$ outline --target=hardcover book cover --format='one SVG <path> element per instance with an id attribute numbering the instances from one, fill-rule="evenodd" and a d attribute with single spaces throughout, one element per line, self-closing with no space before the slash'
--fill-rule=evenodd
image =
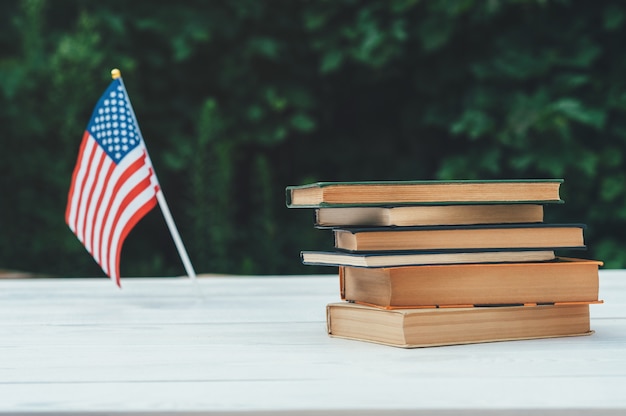
<path id="1" fill-rule="evenodd" d="M 377 343 L 404 348 L 429 347 L 436 346 L 557 337 L 578 336 L 591 334 L 589 308 L 589 304 L 567 305 L 482 307 L 470 308 L 404 309 L 389 310 L 344 302 L 328 304 L 327 309 L 327 327 L 329 336 Z"/>
<path id="2" fill-rule="evenodd" d="M 558 258 L 554 261 L 518 263 L 488 263 L 445 265 L 433 265 L 381 268 L 339 267 L 341 298 L 345 300 L 387 308 L 433 307 L 466 305 L 547 304 L 570 302 L 598 302 L 599 286 L 599 268 L 603 262 L 591 260 L 568 258 Z"/>
<path id="3" fill-rule="evenodd" d="M 331 266 L 345 266 L 373 268 L 428 265 L 447 264 L 499 263 L 512 262 L 550 261 L 556 258 L 554 250 L 544 248 L 533 250 L 480 250 L 454 251 L 382 252 L 355 253 L 340 251 L 304 251 L 300 253 L 302 263 L 306 265 Z"/>
<path id="4" fill-rule="evenodd" d="M 469 180 L 445 181 L 375 181 L 353 182 L 321 182 L 298 186 L 287 186 L 286 191 L 286 203 L 288 207 L 295 208 L 345 206 L 387 206 L 433 204 L 472 204 L 481 203 L 485 204 L 504 203 L 562 203 L 559 193 L 563 179 L 537 179 L 535 180 L 491 180 L 487 181 Z"/>
<path id="5" fill-rule="evenodd" d="M 583 232 L 585 228 L 585 224 L 565 224 L 529 223 L 527 224 L 502 224 L 418 227 L 386 227 L 348 228 L 334 229 L 335 245 L 337 249 L 355 252 L 380 251 L 425 250 L 510 249 L 527 249 L 547 247 L 565 249 L 580 249 L 585 248 Z"/>

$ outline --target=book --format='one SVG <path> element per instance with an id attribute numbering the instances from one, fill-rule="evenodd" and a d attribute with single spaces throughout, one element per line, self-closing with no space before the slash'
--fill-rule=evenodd
<path id="1" fill-rule="evenodd" d="M 510 204 L 508 205 L 434 205 L 383 207 L 361 207 L 319 208 L 315 210 L 315 227 L 378 226 L 417 226 L 487 224 L 510 223 L 538 223 L 543 221 L 544 215 L 543 205 L 533 204 Z"/>
<path id="2" fill-rule="evenodd" d="M 342 250 L 359 252 L 366 251 L 440 250 L 495 249 L 502 249 L 559 248 L 585 248 L 583 232 L 584 224 L 542 224 L 520 224 L 469 226 L 406 227 L 383 227 L 334 229 L 335 247 Z"/>
<path id="3" fill-rule="evenodd" d="M 563 179 L 538 179 L 536 180 L 500 180 L 412 181 L 328 182 L 320 182 L 298 186 L 287 186 L 286 191 L 286 203 L 289 208 L 308 207 L 378 205 L 387 206 L 425 204 L 526 203 L 562 203 L 559 192 Z"/>
<path id="4" fill-rule="evenodd" d="M 476 263 L 525 262 L 534 262 L 554 260 L 556 256 L 554 250 L 547 250 L 477 251 L 451 252 L 431 252 L 427 251 L 413 252 L 389 252 L 367 253 L 351 253 L 335 251 L 301 251 L 300 256 L 303 264 L 308 265 L 337 266 L 367 267 L 372 268 L 417 265 Z"/>
<path id="5" fill-rule="evenodd" d="M 590 260 L 567 258 L 558 258 L 554 261 L 545 262 L 481 264 L 443 265 L 415 266 L 386 268 L 366 268 L 340 267 L 340 291 L 342 299 L 386 308 L 400 308 L 438 306 L 459 306 L 529 304 L 549 304 L 569 302 L 598 302 L 599 278 L 598 270 L 602 262 Z"/>
<path id="6" fill-rule="evenodd" d="M 592 333 L 590 329 L 589 304 L 559 305 L 482 307 L 468 308 L 405 309 L 388 310 L 345 302 L 327 304 L 327 328 L 329 336 L 365 341 L 406 348 L 423 347 L 543 338 L 588 335 Z"/>

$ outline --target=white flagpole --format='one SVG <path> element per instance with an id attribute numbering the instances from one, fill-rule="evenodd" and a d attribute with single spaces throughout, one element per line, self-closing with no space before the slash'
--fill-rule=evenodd
<path id="1" fill-rule="evenodd" d="M 167 225 L 175 244 L 187 274 L 193 281 L 197 283 L 196 274 L 188 256 L 187 252 L 183 244 L 178 231 L 171 214 L 169 208 L 159 184 L 159 189 L 156 195 L 158 202 Z M 140 138 L 145 144 L 127 91 L 121 77 L 121 73 L 119 69 L 112 69 L 111 74 L 113 79 L 119 79 L 121 85 L 124 90 L 131 114 L 135 123 L 135 127 Z M 157 183 L 159 183 L 156 172 L 152 172 L 157 179 Z M 149 161 L 150 159 L 146 147 L 146 155 Z"/>
<path id="2" fill-rule="evenodd" d="M 160 207 L 171 234 L 188 276 L 194 281 L 196 278 L 196 274 L 189 258 L 171 214 L 169 208 L 162 191 L 160 188 L 156 195 Z"/>

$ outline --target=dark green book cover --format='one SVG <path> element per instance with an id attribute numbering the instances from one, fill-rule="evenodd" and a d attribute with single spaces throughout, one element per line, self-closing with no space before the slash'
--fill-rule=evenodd
<path id="1" fill-rule="evenodd" d="M 562 203 L 559 193 L 563 179 L 528 179 L 526 180 L 464 180 L 442 181 L 373 181 L 351 182 L 320 182 L 297 186 L 287 186 L 286 191 L 286 204 L 290 208 L 369 206 L 434 205 L 465 204 Z"/>

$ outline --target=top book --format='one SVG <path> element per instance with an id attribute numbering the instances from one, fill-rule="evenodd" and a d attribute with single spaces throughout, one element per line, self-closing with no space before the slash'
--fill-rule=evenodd
<path id="1" fill-rule="evenodd" d="M 298 186 L 290 186 L 286 188 L 286 203 L 289 208 L 332 207 L 351 206 L 382 206 L 456 204 L 537 203 L 562 203 L 559 193 L 562 179 L 532 179 L 530 180 L 482 180 L 430 181 L 380 181 L 358 182 L 321 182 Z"/>

